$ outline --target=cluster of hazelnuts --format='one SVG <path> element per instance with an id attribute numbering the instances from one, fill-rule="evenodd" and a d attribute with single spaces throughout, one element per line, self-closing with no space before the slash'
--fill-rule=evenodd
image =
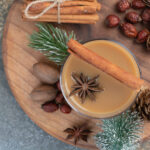
<path id="1" fill-rule="evenodd" d="M 120 18 L 117 16 L 113 14 L 107 16 L 106 21 L 106 25 L 111 28 L 116 27 L 117 27 L 119 24 L 121 29 L 126 36 L 130 38 L 136 38 L 136 42 L 139 43 L 145 43 L 146 41 L 147 49 L 149 49 L 150 51 L 150 33 L 148 29 L 149 27 L 150 29 L 150 1 L 148 0 L 132 0 L 132 2 L 130 2 L 127 0 L 120 0 L 117 4 L 117 9 L 118 11 L 123 13 L 124 12 L 131 7 L 134 9 L 143 9 L 143 10 L 140 16 L 136 11 L 128 11 L 130 12 L 126 13 L 125 18 L 127 22 L 123 23 L 120 24 Z M 136 28 L 133 24 L 139 23 L 140 22 L 141 22 L 148 27 L 138 32 Z"/>

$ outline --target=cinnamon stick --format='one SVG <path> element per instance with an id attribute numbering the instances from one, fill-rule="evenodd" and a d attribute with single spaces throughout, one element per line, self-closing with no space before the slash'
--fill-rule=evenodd
<path id="1" fill-rule="evenodd" d="M 78 24 L 94 24 L 97 22 L 93 20 L 66 20 L 62 19 L 61 22 L 62 23 L 69 23 L 73 24 L 71 23 Z M 43 22 L 55 22 L 55 23 L 59 21 L 56 19 L 48 19 L 46 20 L 41 18 L 37 18 L 39 19 L 36 19 L 36 21 Z M 26 21 L 34 21 L 32 20 L 27 18 L 23 18 L 25 22 Z"/>
<path id="2" fill-rule="evenodd" d="M 101 4 L 96 2 L 81 1 L 67 1 L 63 2 L 60 6 L 60 7 L 64 7 L 79 6 L 95 6 L 99 12 L 100 8 L 101 10 Z M 33 12 L 38 11 L 42 11 L 51 4 L 54 2 L 42 2 L 44 3 L 40 3 L 32 5 L 29 10 Z M 27 5 L 25 7 L 30 3 L 31 2 L 27 2 Z M 57 6 L 54 7 L 57 8 Z"/>
<path id="3" fill-rule="evenodd" d="M 61 13 L 61 15 L 68 15 L 66 14 L 70 15 L 74 15 L 85 14 L 92 14 L 96 13 L 97 9 L 95 6 L 75 6 L 71 7 L 62 7 L 60 11 Z M 49 10 L 45 13 L 47 14 L 56 15 L 58 14 L 58 10 L 57 8 L 53 8 Z M 38 9 L 34 11 L 32 10 L 29 11 L 29 14 L 34 14 L 43 12 L 42 11 Z"/>
<path id="4" fill-rule="evenodd" d="M 70 52 L 72 53 L 89 63 L 97 68 L 110 75 L 113 77 L 126 85 L 131 88 L 139 90 L 142 86 L 144 84 L 144 80 L 140 79 L 130 73 L 126 71 L 114 64 L 109 61 L 101 56 L 100 56 L 94 52 L 90 50 L 76 41 L 72 39 L 68 42 L 69 51 L 68 49 L 68 52 L 72 51 Z"/>
<path id="5" fill-rule="evenodd" d="M 76 23 L 89 24 L 96 23 L 97 20 L 99 20 L 99 16 L 96 14 L 90 14 L 88 15 L 60 15 L 60 19 L 61 23 Z M 35 20 L 36 21 L 52 22 L 56 22 L 58 21 L 58 17 L 59 16 L 55 15 L 44 14 L 44 15 Z M 28 19 L 23 13 L 23 19 L 31 21 L 30 20 L 32 19 Z"/>

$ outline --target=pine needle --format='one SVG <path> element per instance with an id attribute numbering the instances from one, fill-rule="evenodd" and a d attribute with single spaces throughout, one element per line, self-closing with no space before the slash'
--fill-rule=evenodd
<path id="1" fill-rule="evenodd" d="M 97 134 L 95 137 L 97 147 L 101 150 L 136 150 L 136 149 L 139 145 L 138 143 L 141 137 L 141 133 L 143 128 L 143 121 L 139 116 L 137 112 L 132 112 L 128 111 L 116 117 L 109 119 L 102 119 L 103 123 L 101 127 L 103 131 Z"/>
<path id="2" fill-rule="evenodd" d="M 58 65 L 63 65 L 64 62 L 69 54 L 67 51 L 68 48 L 67 45 L 68 42 L 71 38 L 76 39 L 76 36 L 73 31 L 67 33 L 66 31 L 56 27 L 54 27 L 50 24 L 36 24 L 36 25 L 38 28 L 39 29 L 38 32 L 34 32 L 30 37 L 30 42 L 29 46 L 35 49 L 36 50 L 40 51 L 42 53 L 52 61 L 56 63 Z"/>

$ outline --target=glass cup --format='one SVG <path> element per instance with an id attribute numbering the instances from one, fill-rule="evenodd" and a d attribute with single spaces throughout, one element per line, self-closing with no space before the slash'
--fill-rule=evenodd
<path id="1" fill-rule="evenodd" d="M 63 75 L 63 71 L 64 67 L 65 66 L 67 61 L 69 57 L 66 60 L 66 61 L 62 67 L 61 70 L 60 80 L 60 84 L 62 92 L 63 95 L 68 104 L 72 107 L 71 108 L 80 114 L 93 118 L 101 119 L 113 117 L 120 114 L 121 113 L 128 109 L 134 102 L 136 98 L 138 93 L 137 92 L 135 96 L 132 101 L 132 102 L 122 109 L 119 110 L 114 113 L 112 113 L 105 115 L 101 115 L 97 114 L 95 115 L 91 115 L 91 114 L 86 112 L 81 109 L 83 108 L 81 108 L 76 105 L 74 105 L 67 93 L 65 86 L 64 87 L 65 82 L 62 75 Z M 139 77 L 141 74 L 140 69 L 136 59 L 132 52 L 122 44 L 116 41 L 112 40 L 107 40 L 105 41 L 109 41 L 119 45 L 123 48 L 124 48 L 124 50 L 128 52 L 128 53 L 134 60 L 137 66 L 139 73 Z M 88 43 L 87 41 L 86 43 Z"/>

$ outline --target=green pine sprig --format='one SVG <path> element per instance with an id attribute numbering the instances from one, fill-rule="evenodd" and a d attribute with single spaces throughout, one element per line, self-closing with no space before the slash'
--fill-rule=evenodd
<path id="1" fill-rule="evenodd" d="M 36 24 L 37 28 L 38 26 L 38 31 L 33 33 L 30 37 L 30 42 L 29 46 L 41 52 L 46 56 L 52 61 L 59 65 L 62 65 L 66 59 L 69 54 L 67 51 L 68 47 L 67 44 L 68 42 L 71 38 L 76 39 L 76 36 L 73 31 L 67 33 L 66 31 L 59 28 L 55 27 L 50 24 Z"/>
<path id="2" fill-rule="evenodd" d="M 139 143 L 138 143 L 141 137 L 141 132 L 142 134 L 144 122 L 143 121 L 139 116 L 137 112 L 133 112 L 127 111 L 116 117 L 109 119 L 104 119 L 102 120 L 103 122 L 101 126 L 101 127 L 103 131 L 98 133 L 94 138 L 95 138 L 96 143 L 97 147 L 101 150 L 136 150 L 136 149 L 139 145 Z"/>

